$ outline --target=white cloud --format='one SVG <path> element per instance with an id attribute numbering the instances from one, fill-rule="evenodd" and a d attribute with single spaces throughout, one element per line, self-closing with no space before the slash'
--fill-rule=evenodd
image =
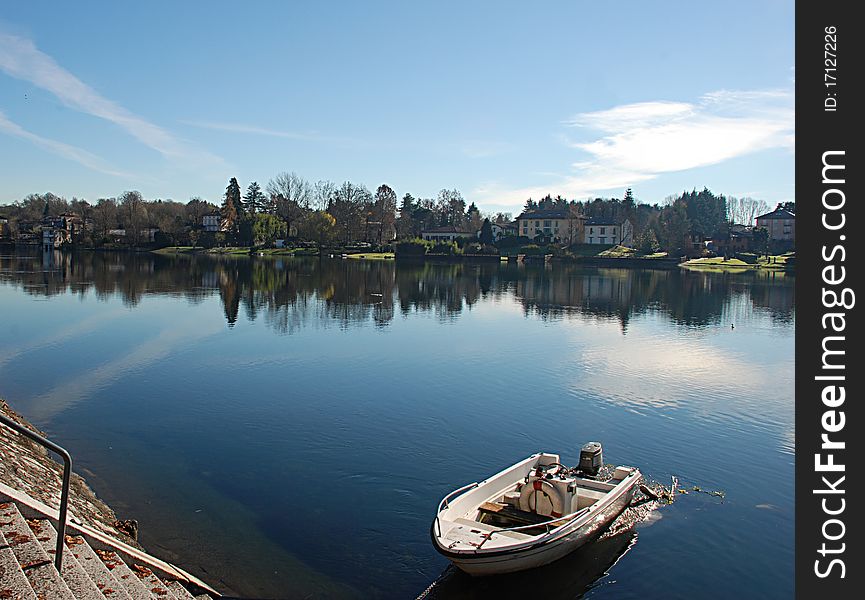
<path id="1" fill-rule="evenodd" d="M 61 142 L 40 136 L 26 130 L 19 125 L 9 120 L 1 110 L 0 112 L 0 132 L 26 140 L 39 147 L 50 152 L 76 162 L 96 171 L 119 177 L 129 177 L 128 174 L 118 171 L 109 166 L 103 159 L 83 149 Z"/>
<path id="2" fill-rule="evenodd" d="M 195 149 L 166 130 L 140 117 L 101 95 L 62 67 L 50 56 L 40 51 L 30 40 L 13 35 L 0 33 L 0 70 L 12 77 L 27 81 L 53 94 L 67 106 L 78 111 L 106 120 L 120 127 L 142 143 L 160 153 L 167 158 L 174 159 L 214 162 L 221 162 L 221 159 L 199 149 Z"/>
<path id="3" fill-rule="evenodd" d="M 489 185 L 474 191 L 489 204 L 495 203 L 512 208 L 520 206 L 528 197 L 539 198 L 546 194 L 563 194 L 570 198 L 582 198 L 613 190 L 619 191 L 638 182 L 653 179 L 663 174 L 713 165 L 758 151 L 776 148 L 792 148 L 794 123 L 793 94 L 786 90 L 739 91 L 721 90 L 706 94 L 694 102 L 651 101 L 618 106 L 605 110 L 578 114 L 564 122 L 569 130 L 577 129 L 581 135 L 591 130 L 600 134 L 589 141 L 574 142 L 566 138 L 566 145 L 585 154 L 587 158 L 571 164 L 572 170 L 553 179 L 546 185 L 510 189 L 503 186 Z"/>

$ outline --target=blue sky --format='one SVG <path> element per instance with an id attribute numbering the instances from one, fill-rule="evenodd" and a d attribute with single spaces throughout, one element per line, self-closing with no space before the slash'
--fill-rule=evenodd
<path id="1" fill-rule="evenodd" d="M 457 188 L 484 211 L 518 211 L 526 198 L 551 193 L 574 199 L 620 195 L 630 185 L 638 200 L 653 203 L 682 190 L 707 186 L 715 192 L 776 202 L 793 199 L 793 2 L 504 2 L 146 2 L 5 2 L 0 10 L 0 205 L 36 191 L 94 200 L 137 188 L 148 198 L 184 200 L 197 195 L 218 203 L 230 177 L 264 184 L 280 171 L 294 171 L 310 180 L 355 181 L 372 189 L 386 182 L 401 196 L 434 197 L 441 188 Z"/>

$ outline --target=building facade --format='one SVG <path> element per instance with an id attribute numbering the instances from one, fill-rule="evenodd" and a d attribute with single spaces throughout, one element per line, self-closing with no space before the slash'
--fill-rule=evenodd
<path id="1" fill-rule="evenodd" d="M 774 211 L 757 217 L 756 220 L 756 228 L 767 228 L 770 242 L 779 242 L 790 246 L 791 248 L 795 243 L 795 213 L 779 205 Z"/>
<path id="2" fill-rule="evenodd" d="M 213 212 L 202 216 L 202 228 L 207 232 L 217 232 L 221 230 L 221 216 L 219 212 Z"/>
<path id="3" fill-rule="evenodd" d="M 504 237 L 517 235 L 517 225 L 514 223 L 495 223 L 491 222 L 491 229 L 494 241 L 498 242 Z M 480 236 L 480 232 L 478 232 L 478 236 Z"/>
<path id="4" fill-rule="evenodd" d="M 445 226 L 431 229 L 426 229 L 421 232 L 422 239 L 429 241 L 455 241 L 459 239 L 468 239 L 473 240 L 477 238 L 476 232 L 463 230 L 452 226 Z"/>
<path id="5" fill-rule="evenodd" d="M 516 219 L 517 235 L 536 241 L 573 244 L 580 239 L 579 232 L 583 218 L 566 209 L 561 210 L 557 209 L 549 210 L 536 209 L 522 212 Z"/>
<path id="6" fill-rule="evenodd" d="M 616 222 L 610 219 L 597 218 L 593 218 L 586 221 L 584 228 L 583 238 L 582 242 L 586 244 L 613 245 L 633 246 L 633 227 L 629 220 L 625 219 L 620 222 Z"/>

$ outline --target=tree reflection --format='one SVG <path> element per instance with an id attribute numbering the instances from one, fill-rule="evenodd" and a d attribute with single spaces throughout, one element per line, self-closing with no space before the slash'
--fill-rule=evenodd
<path id="1" fill-rule="evenodd" d="M 136 306 L 146 295 L 173 295 L 197 303 L 216 294 L 220 298 L 227 323 L 231 328 L 237 324 L 242 308 L 248 322 L 263 316 L 265 323 L 279 333 L 292 333 L 309 326 L 337 326 L 343 329 L 364 324 L 387 328 L 398 313 L 405 316 L 413 312 L 432 313 L 441 320 L 453 320 L 482 300 L 510 298 L 520 303 L 525 314 L 547 320 L 581 318 L 618 322 L 624 334 L 633 316 L 656 312 L 682 326 L 696 328 L 732 323 L 748 311 L 763 311 L 777 322 L 791 323 L 794 316 L 794 279 L 790 274 L 757 272 L 739 274 L 662 270 L 588 268 L 561 264 L 538 266 L 483 264 L 395 264 L 391 262 L 286 258 L 265 259 L 93 252 L 76 254 L 12 255 L 0 256 L 0 280 L 33 295 L 86 294 L 92 290 L 98 298 L 120 297 L 127 306 Z"/>

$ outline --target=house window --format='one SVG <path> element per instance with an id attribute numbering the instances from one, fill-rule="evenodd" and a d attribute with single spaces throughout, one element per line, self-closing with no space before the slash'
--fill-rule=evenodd
<path id="1" fill-rule="evenodd" d="M 599 243 L 602 244 L 606 244 L 606 239 L 605 237 L 601 237 L 600 239 L 599 237 Z"/>
<path id="2" fill-rule="evenodd" d="M 551 221 L 549 220 L 545 220 L 544 222 L 544 226 L 545 228 L 549 228 L 551 224 Z"/>
<path id="3" fill-rule="evenodd" d="M 540 221 L 535 221 L 535 226 L 536 228 L 540 226 Z"/>
<path id="4" fill-rule="evenodd" d="M 592 234 L 593 232 L 593 228 L 590 227 L 589 233 Z"/>
<path id="5" fill-rule="evenodd" d="M 605 227 L 601 227 L 600 230 L 600 234 L 605 234 Z"/>
<path id="6" fill-rule="evenodd" d="M 594 243 L 594 239 L 593 237 L 589 237 L 589 244 L 593 244 Z"/>

